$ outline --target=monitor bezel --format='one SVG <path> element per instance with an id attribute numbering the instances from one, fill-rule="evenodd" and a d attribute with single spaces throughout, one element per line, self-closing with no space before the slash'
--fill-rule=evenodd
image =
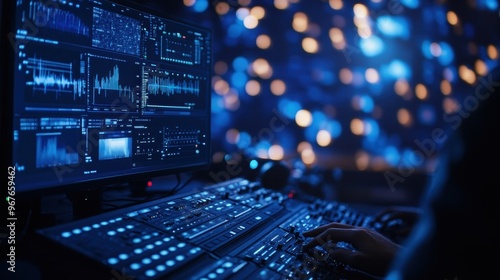
<path id="1" fill-rule="evenodd" d="M 210 37 L 211 50 L 209 54 L 210 58 L 207 81 L 207 89 L 206 120 L 208 124 L 206 128 L 207 142 L 205 160 L 191 164 L 177 167 L 167 166 L 157 170 L 139 171 L 130 174 L 112 175 L 107 175 L 100 178 L 92 178 L 66 182 L 58 184 L 30 189 L 24 189 L 17 185 L 15 189 L 16 196 L 31 198 L 36 198 L 41 196 L 106 188 L 110 186 L 123 185 L 129 183 L 144 182 L 159 177 L 185 173 L 197 172 L 209 170 L 212 163 L 212 155 L 211 144 L 212 140 L 211 113 L 212 80 L 213 72 L 213 30 L 207 26 L 134 2 L 127 0 L 102 0 L 108 2 L 123 6 L 182 24 L 188 25 L 207 32 Z M 1 110 L 0 119 L 2 135 L 0 142 L 4 151 L 8 153 L 7 160 L 3 161 L 5 165 L 3 169 L 6 170 L 13 165 L 13 101 L 14 58 L 15 49 L 9 39 L 15 31 L 15 20 L 16 5 L 15 1 L 3 1 L 0 10 L 1 17 L 0 26 L 2 39 L 0 49 L 1 53 L 0 60 L 2 66 L 0 70 L 3 79 L 2 86 L 3 94 L 0 94 Z"/>

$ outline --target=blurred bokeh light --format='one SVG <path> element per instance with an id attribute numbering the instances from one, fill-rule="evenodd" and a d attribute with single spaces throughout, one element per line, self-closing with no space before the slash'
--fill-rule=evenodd
<path id="1" fill-rule="evenodd" d="M 260 158 L 280 160 L 297 159 L 307 166 L 351 168 L 358 170 L 378 170 L 397 167 L 416 154 L 422 154 L 418 143 L 432 138 L 433 129 L 440 128 L 450 134 L 457 122 L 452 120 L 468 105 L 463 102 L 480 85 L 486 81 L 489 71 L 498 65 L 500 38 L 498 2 L 493 0 L 459 1 L 377 0 L 361 1 L 249 0 L 214 1 L 200 0 L 173 0 L 164 2 L 150 1 L 151 6 L 209 27 L 214 31 L 213 46 L 214 69 L 212 110 L 213 114 L 213 160 L 222 161 L 224 155 L 239 154 L 248 158 Z M 429 171 L 435 153 L 426 153 L 424 160 L 412 161 L 413 167 Z M 257 161 L 252 161 L 251 168 L 257 168 Z"/>

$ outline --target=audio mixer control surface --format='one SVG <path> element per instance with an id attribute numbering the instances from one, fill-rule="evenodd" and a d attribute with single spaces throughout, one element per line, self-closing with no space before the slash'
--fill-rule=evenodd
<path id="1" fill-rule="evenodd" d="M 372 217 L 351 209 L 348 205 L 334 201 L 315 200 L 312 204 L 289 197 L 285 194 L 262 187 L 260 183 L 238 178 L 204 188 L 200 191 L 169 197 L 105 213 L 38 231 L 41 236 L 55 242 L 57 246 L 66 251 L 65 258 L 71 258 L 72 254 L 81 257 L 111 273 L 115 272 L 138 279 L 343 279 L 376 279 L 370 275 L 330 258 L 324 246 L 305 251 L 302 247 L 308 240 L 300 233 L 331 222 L 337 222 L 374 228 Z M 106 274 L 102 279 L 112 279 L 111 274 Z"/>

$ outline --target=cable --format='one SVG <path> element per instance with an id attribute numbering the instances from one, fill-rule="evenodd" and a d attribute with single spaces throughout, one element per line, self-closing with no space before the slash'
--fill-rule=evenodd
<path id="1" fill-rule="evenodd" d="M 196 176 L 192 174 L 191 177 L 186 180 L 183 184 L 179 184 L 170 191 L 167 196 L 173 195 L 175 194 L 187 186 Z"/>

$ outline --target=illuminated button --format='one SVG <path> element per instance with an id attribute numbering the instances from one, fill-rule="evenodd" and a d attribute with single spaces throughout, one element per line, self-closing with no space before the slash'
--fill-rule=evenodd
<path id="1" fill-rule="evenodd" d="M 209 279 L 213 279 L 217 278 L 217 274 L 213 273 L 209 273 L 208 276 Z"/>
<path id="2" fill-rule="evenodd" d="M 263 218 L 259 216 L 258 216 L 254 218 L 257 220 L 261 220 Z"/>
<path id="3" fill-rule="evenodd" d="M 161 241 L 156 241 L 154 244 L 157 246 L 159 246 L 163 244 L 163 242 Z"/>
<path id="4" fill-rule="evenodd" d="M 168 260 L 166 263 L 166 265 L 171 267 L 175 265 L 175 261 L 172 260 Z"/>
<path id="5" fill-rule="evenodd" d="M 109 224 L 107 221 L 102 221 L 100 224 L 103 226 L 105 226 Z"/>
<path id="6" fill-rule="evenodd" d="M 137 263 L 132 263 L 130 266 L 131 269 L 133 270 L 137 270 L 141 268 L 141 265 Z"/>
<path id="7" fill-rule="evenodd" d="M 83 231 L 90 231 L 91 229 L 91 227 L 89 226 L 85 226 L 84 228 L 83 226 Z"/>
<path id="8" fill-rule="evenodd" d="M 185 257 L 182 255 L 178 255 L 177 257 L 176 255 L 176 260 L 180 262 L 181 261 L 185 260 Z"/>
<path id="9" fill-rule="evenodd" d="M 72 234 L 78 234 L 82 233 L 82 230 L 78 229 L 74 229 L 72 232 L 74 233 Z"/>
<path id="10" fill-rule="evenodd" d="M 126 228 L 128 229 L 132 229 L 135 227 L 132 225 L 127 225 Z"/>
<path id="11" fill-rule="evenodd" d="M 125 228 L 119 228 L 115 231 L 120 232 L 124 232 L 125 230 Z"/>
<path id="12" fill-rule="evenodd" d="M 160 257 L 160 255 L 159 254 L 155 254 L 150 257 L 154 260 L 158 260 Z"/>
<path id="13" fill-rule="evenodd" d="M 164 256 L 168 255 L 168 251 L 166 250 L 162 250 L 161 252 L 160 250 L 160 255 Z"/>
<path id="14" fill-rule="evenodd" d="M 151 238 L 151 235 L 146 235 L 142 237 L 144 240 L 147 240 Z"/>
<path id="15" fill-rule="evenodd" d="M 169 242 L 171 239 L 168 237 L 166 237 L 162 240 L 165 242 Z"/>
<path id="16" fill-rule="evenodd" d="M 130 212 L 132 213 L 128 213 L 127 216 L 130 217 L 134 217 L 138 215 L 138 212 Z"/>
<path id="17" fill-rule="evenodd" d="M 142 263 L 146 265 L 150 264 L 152 261 L 152 260 L 148 258 L 144 258 L 143 260 L 142 258 Z"/>
<path id="18" fill-rule="evenodd" d="M 186 246 L 186 245 L 187 244 L 182 242 L 177 245 L 178 248 L 182 248 Z"/>
<path id="19" fill-rule="evenodd" d="M 108 258 L 108 262 L 110 265 L 114 265 L 118 263 L 120 261 L 116 258 L 110 258 L 109 260 Z"/>
<path id="20" fill-rule="evenodd" d="M 166 270 L 166 266 L 162 265 L 158 265 L 156 268 L 157 271 L 161 272 Z"/>
<path id="21" fill-rule="evenodd" d="M 168 250 L 172 252 L 176 251 L 176 247 L 171 246 L 171 247 L 168 248 Z"/>
<path id="22" fill-rule="evenodd" d="M 218 268 L 217 270 L 216 268 L 216 273 L 221 274 L 223 274 L 225 270 L 222 268 Z"/>
<path id="23" fill-rule="evenodd" d="M 226 268 L 231 268 L 233 265 L 233 263 L 229 262 L 225 262 L 222 266 Z"/>
<path id="24" fill-rule="evenodd" d="M 149 244 L 146 246 L 147 247 L 145 248 L 150 250 L 154 248 L 154 245 L 153 244 Z"/>
<path id="25" fill-rule="evenodd" d="M 72 234 L 69 232 L 64 232 L 60 235 L 64 238 L 69 238 Z"/>
<path id="26" fill-rule="evenodd" d="M 153 277 L 157 274 L 156 271 L 152 270 L 147 270 L 145 273 L 146 276 L 149 277 Z"/>
<path id="27" fill-rule="evenodd" d="M 117 221 L 114 219 L 112 219 L 107 222 L 111 223 L 115 223 Z"/>
<path id="28" fill-rule="evenodd" d="M 126 254 L 120 254 L 119 257 L 121 260 L 125 260 L 128 259 L 128 255 Z"/>
<path id="29" fill-rule="evenodd" d="M 116 218 L 115 221 L 117 221 L 117 222 L 122 220 L 122 218 L 120 217 L 118 218 Z"/>
<path id="30" fill-rule="evenodd" d="M 200 251 L 201 251 L 201 248 L 197 247 L 194 248 L 189 251 L 191 254 L 195 254 Z"/>
<path id="31" fill-rule="evenodd" d="M 160 234 L 157 232 L 153 232 L 152 235 L 154 236 L 158 236 Z"/>
<path id="32" fill-rule="evenodd" d="M 141 242 L 142 240 L 139 238 L 135 238 L 131 241 L 136 244 L 137 244 Z"/>
<path id="33" fill-rule="evenodd" d="M 92 227 L 97 229 L 98 228 L 101 226 L 98 224 L 93 224 Z"/>
<path id="34" fill-rule="evenodd" d="M 106 233 L 110 236 L 112 236 L 116 235 L 116 232 L 114 231 L 109 231 Z"/>
<path id="35" fill-rule="evenodd" d="M 135 254 L 139 254 L 143 253 L 143 250 L 140 248 L 136 248 L 134 251 Z"/>

